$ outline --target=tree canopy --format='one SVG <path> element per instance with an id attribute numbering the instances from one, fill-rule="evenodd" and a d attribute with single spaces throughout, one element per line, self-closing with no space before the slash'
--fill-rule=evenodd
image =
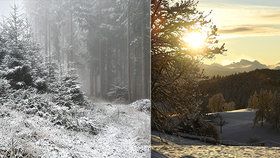
<path id="1" fill-rule="evenodd" d="M 173 116 L 178 116 L 181 118 L 191 118 L 201 114 L 199 109 L 202 95 L 198 88 L 198 82 L 205 77 L 198 65 L 200 61 L 197 59 L 206 58 L 212 58 L 217 54 L 221 54 L 225 51 L 224 44 L 219 46 L 217 38 L 217 27 L 213 25 L 207 14 L 204 13 L 197 10 L 197 5 L 198 3 L 192 0 L 173 1 L 167 0 L 152 0 L 151 13 L 151 47 L 152 69 L 152 86 L 151 84 L 153 105 L 152 108 L 152 119 L 153 127 L 157 129 L 163 129 L 164 122 Z M 195 31 L 204 31 L 207 36 L 205 43 L 202 49 L 194 54 L 194 50 L 189 47 L 184 40 L 184 35 Z"/>

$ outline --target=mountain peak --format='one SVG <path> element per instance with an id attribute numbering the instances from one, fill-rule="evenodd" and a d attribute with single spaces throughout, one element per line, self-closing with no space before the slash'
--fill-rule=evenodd
<path id="1" fill-rule="evenodd" d="M 238 62 L 235 63 L 248 64 L 252 64 L 253 63 L 260 64 L 260 62 L 256 60 L 251 61 L 246 59 L 242 59 Z"/>
<path id="2" fill-rule="evenodd" d="M 214 63 L 209 66 L 219 66 L 217 67 L 223 66 L 223 65 L 216 63 Z"/>
<path id="3" fill-rule="evenodd" d="M 252 62 L 246 59 L 241 59 L 240 62 Z"/>
<path id="4" fill-rule="evenodd" d="M 205 72 L 206 74 L 211 76 L 214 75 L 221 75 L 223 76 L 233 74 L 235 73 L 246 72 L 252 71 L 258 69 L 265 69 L 269 68 L 268 66 L 263 64 L 256 60 L 252 61 L 246 59 L 242 59 L 238 62 L 234 62 L 230 64 L 225 66 L 215 63 L 212 64 L 205 67 Z"/>

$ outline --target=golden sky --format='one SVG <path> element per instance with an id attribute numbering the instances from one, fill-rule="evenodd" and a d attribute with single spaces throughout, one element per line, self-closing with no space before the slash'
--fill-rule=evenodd
<path id="1" fill-rule="evenodd" d="M 215 62 L 225 65 L 234 62 L 241 60 L 239 59 L 257 60 L 268 65 L 273 65 L 280 62 L 280 0 L 200 0 L 198 6 L 199 10 L 208 12 L 212 10 L 212 14 L 210 16 L 214 24 L 218 26 L 220 35 L 219 38 L 221 43 L 226 43 L 226 49 L 228 49 L 225 55 L 216 56 L 215 59 L 204 61 L 208 64 Z"/>

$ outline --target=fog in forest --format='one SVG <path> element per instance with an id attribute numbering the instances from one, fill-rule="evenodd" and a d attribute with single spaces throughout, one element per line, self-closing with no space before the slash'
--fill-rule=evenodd
<path id="1" fill-rule="evenodd" d="M 79 75 L 79 79 L 82 85 L 82 88 L 90 98 L 106 100 L 107 101 L 122 101 L 131 102 L 139 99 L 150 98 L 150 57 L 149 4 L 148 0 L 86 0 L 24 0 L 22 8 L 25 10 L 27 17 L 32 29 L 32 39 L 41 45 L 42 49 L 41 53 L 44 57 L 44 62 L 54 65 L 58 74 L 62 75 L 73 70 Z"/>
<path id="2" fill-rule="evenodd" d="M 150 111 L 151 107 L 150 94 L 150 2 L 145 0 L 15 0 L 0 0 L 0 14 L 2 18 L 0 24 L 0 157 L 74 157 L 78 158 L 109 157 L 113 158 L 150 157 Z"/>

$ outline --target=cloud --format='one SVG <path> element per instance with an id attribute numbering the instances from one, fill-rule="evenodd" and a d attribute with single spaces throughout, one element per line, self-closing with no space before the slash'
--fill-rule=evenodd
<path id="1" fill-rule="evenodd" d="M 279 20 L 280 20 L 280 11 L 278 12 L 277 10 L 277 12 L 264 15 L 261 16 L 264 18 L 271 18 L 275 19 L 275 18 Z"/>
<path id="2" fill-rule="evenodd" d="M 219 63 L 226 64 L 232 61 L 235 61 L 241 58 L 248 59 L 257 59 L 263 63 L 269 64 L 273 64 L 279 61 L 279 52 L 280 48 L 278 44 L 280 37 L 280 0 L 208 0 L 200 0 L 201 3 L 198 4 L 199 8 L 198 9 L 206 12 L 212 10 L 212 14 L 209 16 L 212 20 L 213 24 L 217 25 L 219 34 L 218 39 L 222 42 L 226 44 L 226 48 L 228 51 L 226 56 L 217 56 L 211 61 L 207 61 L 209 64 L 214 62 Z M 241 55 L 246 54 L 247 56 Z"/>
<path id="3" fill-rule="evenodd" d="M 244 25 L 240 26 L 229 26 L 221 28 L 220 29 L 219 31 L 218 31 L 221 37 L 220 37 L 221 39 L 232 38 L 242 37 L 255 36 L 280 36 L 280 25 Z"/>
<path id="4" fill-rule="evenodd" d="M 226 2 L 222 3 L 214 3 L 206 2 L 200 4 L 200 9 L 207 12 L 208 11 L 212 10 L 212 14 L 210 16 L 214 24 L 215 24 L 220 28 L 224 29 L 224 27 L 235 26 L 237 30 L 233 30 L 231 31 L 242 32 L 249 31 L 253 28 L 247 26 L 270 25 L 279 25 L 280 17 L 280 6 L 261 6 L 250 4 L 252 5 L 244 4 L 231 4 Z M 236 27 L 241 27 L 239 28 Z"/>
<path id="5" fill-rule="evenodd" d="M 249 32 L 254 30 L 254 27 L 248 26 L 239 26 L 241 27 L 230 28 L 220 29 L 220 31 L 219 32 L 223 34 L 230 33 L 236 33 L 245 32 Z"/>
<path id="6" fill-rule="evenodd" d="M 228 26 L 221 28 L 219 32 L 224 34 L 239 33 L 246 34 L 259 33 L 263 33 L 276 32 L 280 31 L 280 26 L 270 25 L 242 25 L 240 26 Z"/>

